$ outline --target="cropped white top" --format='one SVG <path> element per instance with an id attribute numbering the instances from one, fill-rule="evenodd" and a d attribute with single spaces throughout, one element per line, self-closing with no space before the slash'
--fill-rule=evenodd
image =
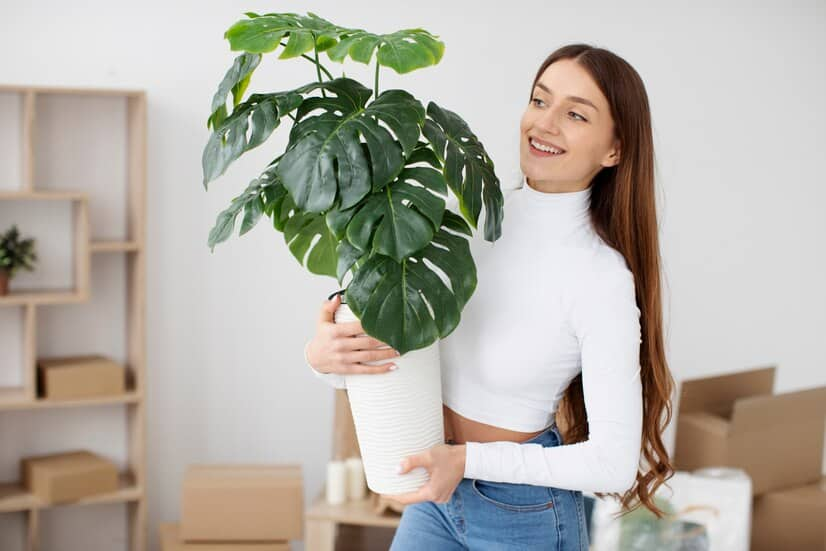
<path id="1" fill-rule="evenodd" d="M 532 484 L 592 492 L 625 492 L 635 482 L 640 456 L 642 425 L 642 392 L 639 357 L 641 340 L 640 313 L 635 296 L 634 277 L 621 254 L 603 241 L 594 230 L 588 214 L 591 188 L 575 192 L 545 193 L 530 187 L 523 177 L 522 187 L 506 192 L 501 238 L 492 244 L 483 240 L 480 227 L 470 242 L 477 269 L 477 288 L 463 310 L 458 328 L 439 342 L 442 372 L 443 402 L 452 410 L 471 420 L 520 432 L 538 432 L 553 423 L 557 405 L 571 380 L 581 371 L 589 434 L 587 441 L 550 447 L 512 442 L 467 442 L 465 477 L 502 482 Z M 321 373 L 311 370 L 337 388 L 344 388 L 343 376 Z"/>

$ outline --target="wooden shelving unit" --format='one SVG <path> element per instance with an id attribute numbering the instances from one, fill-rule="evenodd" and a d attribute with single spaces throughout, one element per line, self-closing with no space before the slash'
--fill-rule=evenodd
<path id="1" fill-rule="evenodd" d="M 385 528 L 394 530 L 398 527 L 401 518 L 400 514 L 390 511 L 378 515 L 374 510 L 373 501 L 370 494 L 363 500 L 352 500 L 339 505 L 331 505 L 326 502 L 325 493 L 323 489 L 305 512 L 305 551 L 338 551 L 337 541 L 340 539 L 342 527 L 347 527 L 364 529 L 371 528 Z"/>
<path id="2" fill-rule="evenodd" d="M 0 416 L 9 411 L 32 410 L 54 411 L 57 416 L 65 408 L 90 408 L 103 405 L 122 405 L 126 410 L 127 469 L 120 474 L 120 487 L 117 491 L 88 497 L 60 507 L 108 503 L 126 503 L 128 533 L 126 537 L 129 551 L 145 551 L 147 538 L 146 502 L 145 323 L 145 270 L 146 96 L 143 90 L 124 90 L 0 85 L 0 94 L 17 95 L 20 100 L 20 170 L 19 187 L 0 190 L 0 201 L 68 201 L 72 204 L 73 286 L 63 289 L 16 289 L 13 285 L 9 295 L 0 297 L 0 307 L 21 309 L 22 359 L 20 386 L 0 386 Z M 38 316 L 40 307 L 79 304 L 89 301 L 92 259 L 96 255 L 125 255 L 125 341 L 126 391 L 123 395 L 66 400 L 47 400 L 37 396 L 36 376 Z M 50 181 L 43 186 L 43 177 L 36 178 L 36 160 L 40 160 L 36 137 L 39 100 L 56 96 L 78 98 L 102 98 L 125 102 L 125 121 L 120 121 L 126 130 L 125 173 L 125 239 L 94 238 L 89 209 L 96 204 L 96 197 L 86 191 L 60 188 L 64 184 Z M 18 481 L 0 482 L 0 513 L 25 513 L 27 526 L 25 537 L 27 551 L 37 551 L 39 547 L 40 512 L 51 507 L 26 491 Z M 66 331 L 82 332 L 84 327 L 70 327 Z M 25 224 L 19 224 L 21 232 L 26 233 Z M 55 232 L 66 231 L 61 226 Z M 93 151 L 90 160 L 95 161 Z"/>

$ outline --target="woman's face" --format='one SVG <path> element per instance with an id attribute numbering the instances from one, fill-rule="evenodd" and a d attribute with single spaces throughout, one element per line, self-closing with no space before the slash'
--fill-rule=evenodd
<path id="1" fill-rule="evenodd" d="M 563 192 L 581 190 L 587 188 L 593 177 L 604 167 L 613 166 L 619 162 L 619 142 L 614 137 L 614 124 L 607 100 L 586 70 L 572 59 L 561 59 L 548 66 L 538 80 L 532 94 L 532 98 L 522 117 L 520 125 L 520 162 L 522 171 L 535 189 L 547 192 Z M 536 149 L 531 143 L 534 139 L 541 145 L 559 148 L 564 153 L 550 154 Z"/>

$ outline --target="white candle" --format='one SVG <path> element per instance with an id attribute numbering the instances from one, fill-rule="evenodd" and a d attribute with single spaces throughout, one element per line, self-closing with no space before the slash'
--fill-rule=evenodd
<path id="1" fill-rule="evenodd" d="M 328 462 L 327 471 L 326 502 L 330 504 L 335 505 L 345 502 L 347 498 L 347 473 L 344 461 L 332 460 Z"/>
<path id="2" fill-rule="evenodd" d="M 346 464 L 348 484 L 348 491 L 349 499 L 359 500 L 366 498 L 366 484 L 363 464 L 361 458 L 357 457 L 351 457 L 346 460 Z"/>

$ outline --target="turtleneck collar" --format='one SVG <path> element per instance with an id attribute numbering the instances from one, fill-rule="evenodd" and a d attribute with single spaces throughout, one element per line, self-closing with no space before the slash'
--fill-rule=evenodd
<path id="1" fill-rule="evenodd" d="M 526 206 L 531 210 L 555 219 L 559 222 L 581 223 L 589 220 L 591 185 L 583 190 L 568 192 L 543 192 L 533 188 L 527 183 L 527 179 L 523 174 L 521 181 L 520 193 Z"/>

